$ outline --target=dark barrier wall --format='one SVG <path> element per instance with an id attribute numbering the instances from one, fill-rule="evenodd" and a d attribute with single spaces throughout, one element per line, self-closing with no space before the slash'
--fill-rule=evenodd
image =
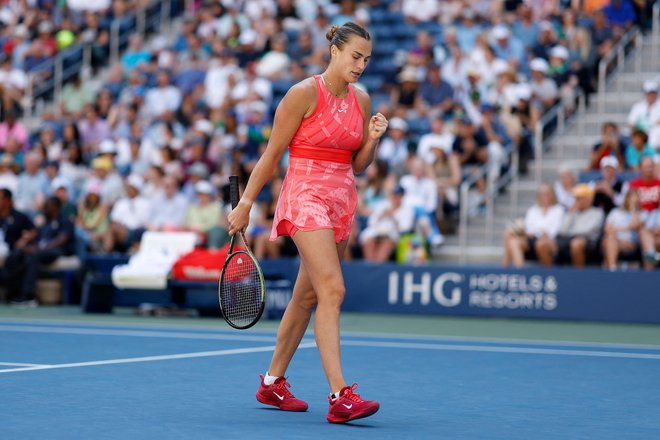
<path id="1" fill-rule="evenodd" d="M 479 266 L 404 266 L 392 264 L 375 264 L 363 262 L 344 263 L 344 273 L 347 289 L 343 309 L 350 311 L 399 313 L 565 319 L 660 323 L 660 272 L 633 271 L 629 272 L 608 272 L 598 269 L 552 268 L 507 269 Z M 294 282 L 297 271 L 297 262 L 289 260 L 277 262 L 264 262 L 264 272 L 274 272 Z"/>

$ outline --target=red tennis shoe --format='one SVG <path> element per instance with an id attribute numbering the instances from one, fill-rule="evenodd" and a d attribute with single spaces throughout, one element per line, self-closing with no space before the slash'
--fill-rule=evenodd
<path id="1" fill-rule="evenodd" d="M 260 375 L 261 381 L 260 387 L 256 394 L 256 397 L 258 401 L 264 404 L 275 406 L 284 411 L 291 411 L 302 412 L 308 410 L 308 403 L 296 398 L 289 390 L 291 386 L 284 377 L 280 377 L 271 385 L 265 385 L 263 379 L 263 375 Z"/>
<path id="2" fill-rule="evenodd" d="M 352 392 L 358 387 L 355 382 L 352 386 L 346 386 L 339 392 L 339 397 L 332 401 L 331 397 L 328 398 L 330 404 L 327 419 L 329 423 L 344 423 L 353 420 L 371 416 L 379 410 L 379 403 L 375 401 L 364 400 L 360 398 L 359 394 Z"/>

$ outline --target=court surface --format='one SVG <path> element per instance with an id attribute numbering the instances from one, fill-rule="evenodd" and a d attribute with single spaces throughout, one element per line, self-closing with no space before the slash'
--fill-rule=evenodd
<path id="1" fill-rule="evenodd" d="M 297 438 L 424 439 L 660 439 L 660 326 L 568 323 L 349 314 L 343 319 L 343 365 L 349 381 L 359 381 L 358 393 L 381 402 L 381 409 L 375 416 L 343 425 L 329 425 L 325 420 L 328 390 L 311 332 L 304 340 L 287 374 L 297 397 L 307 400 L 311 407 L 307 413 L 288 413 L 260 405 L 255 398 L 259 374 L 267 367 L 274 345 L 276 323 L 264 321 L 251 331 L 230 330 L 221 320 L 82 315 L 70 308 L 41 308 L 36 311 L 21 311 L 0 307 L 0 439 L 292 439 Z"/>

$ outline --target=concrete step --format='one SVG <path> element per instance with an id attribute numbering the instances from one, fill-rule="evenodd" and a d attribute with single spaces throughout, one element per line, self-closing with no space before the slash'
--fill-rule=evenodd
<path id="1" fill-rule="evenodd" d="M 503 255 L 503 251 L 501 246 L 469 246 L 466 248 L 461 248 L 456 245 L 443 245 L 436 254 L 434 252 L 433 261 L 450 262 L 456 263 L 460 261 L 461 254 L 465 253 L 466 257 L 466 263 L 497 263 L 501 262 Z"/>

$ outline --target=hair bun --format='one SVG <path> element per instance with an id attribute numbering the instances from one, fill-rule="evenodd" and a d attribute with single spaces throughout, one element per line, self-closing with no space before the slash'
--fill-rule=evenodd
<path id="1" fill-rule="evenodd" d="M 339 29 L 341 27 L 334 25 L 330 27 L 330 28 L 326 34 L 326 36 L 327 40 L 331 42 L 333 39 L 336 33 Z"/>

